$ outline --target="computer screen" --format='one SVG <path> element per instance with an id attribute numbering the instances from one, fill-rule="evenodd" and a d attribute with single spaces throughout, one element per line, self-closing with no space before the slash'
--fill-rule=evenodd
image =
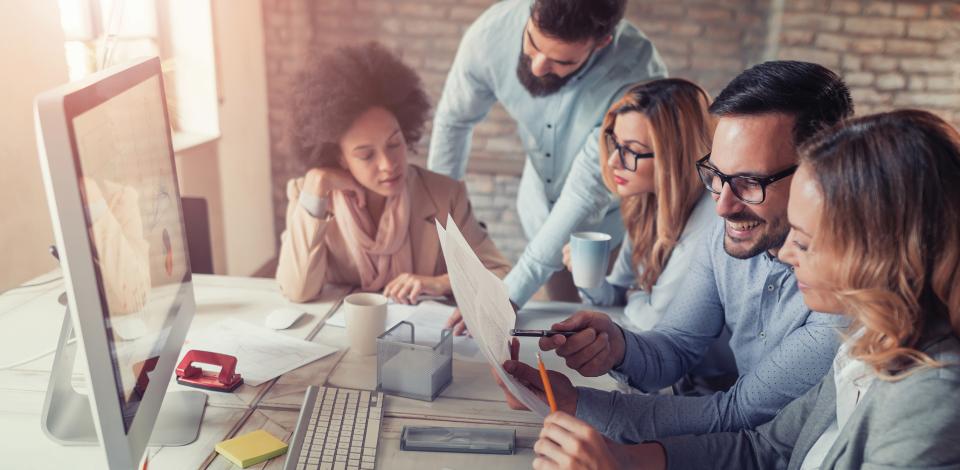
<path id="1" fill-rule="evenodd" d="M 176 183 L 159 76 L 151 76 L 88 109 L 67 109 L 74 139 L 78 184 L 81 190 L 96 272 L 117 390 L 122 406 L 124 425 L 128 429 L 147 386 L 178 309 L 176 299 L 182 283 L 189 281 L 189 268 L 185 248 L 183 222 L 174 198 Z"/>
<path id="2" fill-rule="evenodd" d="M 68 299 L 69 325 L 78 336 L 77 346 L 84 353 L 89 395 L 79 399 L 89 404 L 89 415 L 81 405 L 55 406 L 50 403 L 79 400 L 59 385 L 58 358 L 69 356 L 62 334 L 45 406 L 44 430 L 54 439 L 64 443 L 88 441 L 85 430 L 95 427 L 96 438 L 105 448 L 110 468 L 130 468 L 135 466 L 152 436 L 158 420 L 165 421 L 160 432 L 188 439 L 163 439 L 162 442 L 188 442 L 195 439 L 205 400 L 203 393 L 189 392 L 166 393 L 195 310 L 195 304 L 178 183 L 159 58 L 151 58 L 116 66 L 37 96 L 35 105 L 41 166 Z M 174 405 L 175 411 L 160 416 L 160 407 Z M 93 426 L 74 425 L 85 421 Z"/>

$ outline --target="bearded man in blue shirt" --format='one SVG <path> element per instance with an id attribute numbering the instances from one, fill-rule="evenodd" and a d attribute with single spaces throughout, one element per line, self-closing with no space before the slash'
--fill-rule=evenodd
<path id="1" fill-rule="evenodd" d="M 428 162 L 429 169 L 462 180 L 467 166 L 473 129 L 487 114 L 496 102 L 500 102 L 516 123 L 526 157 L 518 194 L 517 209 L 529 244 L 505 280 L 513 303 L 521 307 L 553 273 L 562 269 L 562 248 L 572 232 L 583 230 L 602 231 L 613 236 L 612 247 L 619 244 L 624 232 L 617 202 L 602 183 L 598 152 L 601 122 L 608 107 L 634 83 L 666 77 L 666 68 L 650 41 L 635 27 L 623 19 L 625 0 L 505 0 L 490 7 L 466 31 L 449 74 L 434 119 Z M 449 323 L 461 335 L 464 327 L 457 313 Z"/>

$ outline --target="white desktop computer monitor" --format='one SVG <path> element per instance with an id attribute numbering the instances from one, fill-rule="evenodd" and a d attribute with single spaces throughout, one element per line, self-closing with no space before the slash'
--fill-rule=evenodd
<path id="1" fill-rule="evenodd" d="M 44 428 L 50 437 L 66 445 L 102 443 L 109 467 L 128 469 L 137 465 L 151 437 L 195 307 L 178 184 L 159 59 L 151 58 L 101 71 L 88 78 L 39 95 L 34 104 L 42 171 L 68 299 L 68 314 L 61 337 L 61 350 L 55 362 L 44 415 Z M 87 396 L 67 391 L 72 360 L 62 359 L 71 327 L 76 330 L 77 346 L 86 354 Z M 197 426 L 206 396 L 198 408 L 179 412 Z M 92 424 L 81 430 L 84 413 Z M 66 386 L 59 372 L 67 371 Z"/>

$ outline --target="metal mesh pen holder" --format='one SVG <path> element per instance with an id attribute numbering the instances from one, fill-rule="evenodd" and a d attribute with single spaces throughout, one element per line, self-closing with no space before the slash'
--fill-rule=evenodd
<path id="1" fill-rule="evenodd" d="M 440 340 L 433 346 L 416 344 L 414 323 L 403 321 L 377 337 L 378 349 L 377 366 L 378 389 L 385 393 L 426 401 L 433 401 L 452 380 L 452 354 L 453 350 L 452 329 L 442 329 Z"/>

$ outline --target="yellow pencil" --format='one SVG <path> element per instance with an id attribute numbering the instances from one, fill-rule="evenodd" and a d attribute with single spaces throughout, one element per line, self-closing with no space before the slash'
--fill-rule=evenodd
<path id="1" fill-rule="evenodd" d="M 549 378 L 540 353 L 538 351 L 537 355 L 539 371 L 546 395 L 552 413 L 557 411 L 557 406 L 551 384 L 550 383 Z"/>

